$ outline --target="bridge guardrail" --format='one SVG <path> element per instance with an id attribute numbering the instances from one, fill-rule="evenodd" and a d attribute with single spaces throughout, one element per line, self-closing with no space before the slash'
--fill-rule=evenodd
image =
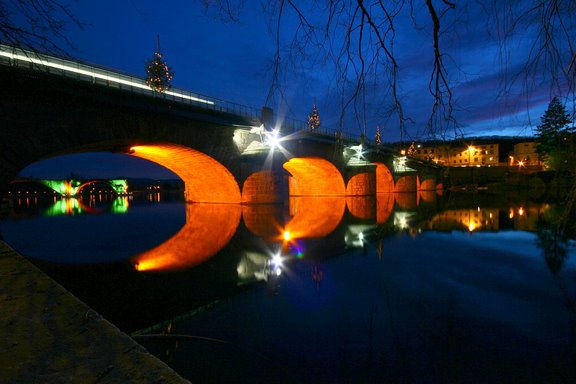
<path id="1" fill-rule="evenodd" d="M 41 70 L 53 74 L 131 92 L 141 94 L 216 111 L 238 115 L 254 121 L 261 121 L 261 111 L 256 108 L 198 94 L 181 89 L 172 87 L 164 92 L 153 91 L 146 83 L 144 78 L 97 66 L 35 52 L 0 44 L 0 65 L 23 68 L 34 70 Z M 314 130 L 309 130 L 308 125 L 305 121 L 287 118 L 282 123 L 282 133 L 291 133 L 306 130 L 318 135 L 322 135 L 355 142 L 359 141 L 357 134 L 340 130 L 321 126 Z M 363 141 L 369 143 L 368 139 Z"/>
<path id="2" fill-rule="evenodd" d="M 211 110 L 235 114 L 251 119 L 260 119 L 260 110 L 247 106 L 190 92 L 185 90 L 173 87 L 164 92 L 153 91 L 146 83 L 144 78 L 134 76 L 75 61 L 60 58 L 0 44 L 0 64 L 34 70 L 42 70 L 48 73 L 75 79 L 135 93 L 147 95 L 189 105 L 197 106 Z"/>
<path id="3" fill-rule="evenodd" d="M 308 127 L 308 123 L 301 120 L 291 119 L 287 118 L 282 123 L 282 133 L 292 133 L 305 130 L 313 134 L 321 136 L 326 136 L 334 138 L 338 138 L 344 140 L 358 142 L 358 135 L 351 132 L 346 131 L 328 127 L 321 126 L 313 130 Z M 368 143 L 369 139 L 364 141 Z"/>

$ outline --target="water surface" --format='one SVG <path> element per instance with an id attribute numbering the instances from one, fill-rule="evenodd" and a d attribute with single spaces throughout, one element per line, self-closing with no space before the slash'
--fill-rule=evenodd
<path id="1" fill-rule="evenodd" d="M 11 214 L 0 221 L 1 238 L 129 334 L 193 382 L 428 383 L 465 382 L 507 383 L 576 382 L 576 270 L 573 241 L 556 233 L 551 223 L 558 208 L 552 204 L 523 202 L 481 195 L 450 196 L 380 195 L 376 198 L 339 199 L 292 198 L 284 205 L 242 206 L 233 205 L 187 204 L 178 198 L 158 195 L 117 199 L 84 200 L 79 202 L 41 201 L 17 201 Z"/>

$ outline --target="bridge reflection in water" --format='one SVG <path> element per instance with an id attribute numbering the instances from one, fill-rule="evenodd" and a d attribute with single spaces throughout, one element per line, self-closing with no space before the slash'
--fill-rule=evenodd
<path id="1" fill-rule="evenodd" d="M 259 205 L 213 204 L 186 203 L 186 223 L 174 236 L 158 246 L 131 258 L 137 271 L 174 271 L 190 268 L 207 260 L 225 247 L 235 234 L 242 218 L 245 226 L 252 234 L 264 240 L 267 244 L 285 248 L 288 242 L 293 244 L 302 239 L 316 239 L 325 238 L 338 228 L 347 209 L 353 217 L 379 224 L 386 222 L 393 211 L 395 203 L 406 198 L 400 194 L 387 194 L 363 197 L 314 197 L 294 196 L 289 199 L 286 215 L 282 205 L 263 204 Z M 272 250 L 269 255 L 259 255 L 263 258 L 272 258 Z M 417 200 L 415 195 L 412 200 Z"/>
<path id="2" fill-rule="evenodd" d="M 138 255 L 133 258 L 135 267 L 139 271 L 154 271 L 163 270 L 170 271 L 189 268 L 205 261 L 222 249 L 230 240 L 235 233 L 241 218 L 241 206 L 229 204 L 195 204 L 186 204 L 186 223 L 175 235 L 160 245 Z"/>
<path id="3" fill-rule="evenodd" d="M 418 217 L 418 223 L 413 222 L 420 206 L 434 202 L 425 192 L 415 193 L 387 193 L 361 197 L 315 197 L 293 196 L 285 204 L 261 204 L 249 205 L 233 204 L 185 203 L 185 223 L 176 233 L 159 245 L 132 256 L 130 262 L 135 270 L 141 272 L 169 272 L 186 270 L 205 262 L 223 250 L 238 232 L 241 223 L 252 236 L 246 237 L 252 260 L 256 257 L 259 268 L 266 265 L 279 250 L 301 258 L 314 248 L 307 240 L 318 240 L 313 246 L 325 250 L 346 246 L 363 246 L 363 240 L 370 232 L 386 223 L 399 230 L 434 230 L 438 231 L 463 230 L 471 232 L 484 230 L 497 231 L 503 218 L 511 222 L 516 229 L 535 231 L 538 219 L 547 210 L 546 206 L 523 206 L 511 207 L 504 212 L 497 208 L 480 208 L 452 209 L 436 212 L 436 206 L 424 217 Z M 90 196 L 88 199 L 54 198 L 54 202 L 42 212 L 44 216 L 57 216 L 98 215 L 106 213 L 121 214 L 127 213 L 131 204 L 130 198 L 125 196 L 113 199 Z M 39 203 L 26 197 L 15 202 L 16 207 Z M 160 195 L 150 195 L 149 203 L 160 202 Z M 249 277 L 246 273 L 239 273 L 240 281 Z M 256 245 L 260 241 L 265 247 Z M 342 220 L 347 214 L 350 219 Z"/>

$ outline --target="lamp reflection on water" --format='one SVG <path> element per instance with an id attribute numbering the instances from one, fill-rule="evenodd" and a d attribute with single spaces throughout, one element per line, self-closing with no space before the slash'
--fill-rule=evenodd
<path id="1" fill-rule="evenodd" d="M 345 210 L 347 200 L 343 197 L 289 197 L 289 214 L 291 219 L 283 226 L 281 209 L 273 205 L 254 205 L 242 207 L 244 224 L 254 234 L 265 239 L 267 242 L 288 241 L 304 238 L 320 238 L 328 235 L 339 225 Z"/>
<path id="2" fill-rule="evenodd" d="M 50 207 L 45 211 L 45 215 L 49 216 L 72 215 L 81 214 L 83 211 L 79 203 L 78 199 L 74 198 L 63 198 L 58 200 Z"/>

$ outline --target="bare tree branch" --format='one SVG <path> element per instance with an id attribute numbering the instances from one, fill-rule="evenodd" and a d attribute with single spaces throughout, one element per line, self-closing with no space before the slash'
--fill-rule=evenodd
<path id="1" fill-rule="evenodd" d="M 66 4 L 58 0 L 8 0 L 0 2 L 0 43 L 7 44 L 12 46 L 63 54 L 67 53 L 65 47 L 74 48 L 68 37 L 66 27 L 70 24 L 81 29 L 86 25 L 80 21 L 69 11 L 70 7 Z"/>

